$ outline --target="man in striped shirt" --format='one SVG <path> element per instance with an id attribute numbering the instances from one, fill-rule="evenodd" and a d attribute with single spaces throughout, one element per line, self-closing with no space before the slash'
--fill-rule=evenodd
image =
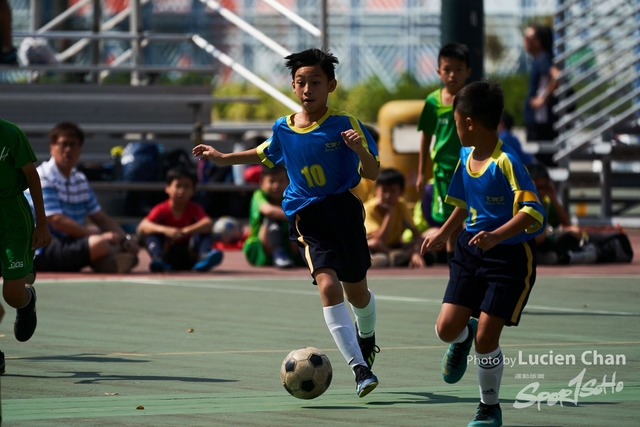
<path id="1" fill-rule="evenodd" d="M 102 211 L 85 175 L 75 168 L 81 153 L 84 140 L 84 135 L 81 129 L 73 123 L 63 122 L 55 126 L 50 132 L 49 137 L 50 159 L 38 167 L 43 193 L 45 212 L 53 239 L 50 245 L 36 254 L 34 262 L 37 271 L 78 271 L 89 265 L 97 272 L 110 273 L 119 273 L 128 272 L 136 264 L 138 247 L 135 242 L 128 239 L 127 235 L 119 225 Z M 86 226 L 86 217 L 98 228 Z"/>

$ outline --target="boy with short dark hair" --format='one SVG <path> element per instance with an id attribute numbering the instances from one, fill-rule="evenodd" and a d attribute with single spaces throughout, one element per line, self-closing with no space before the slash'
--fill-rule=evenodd
<path id="1" fill-rule="evenodd" d="M 374 196 L 364 204 L 366 214 L 365 223 L 369 248 L 371 252 L 374 267 L 399 266 L 408 266 L 412 268 L 425 267 L 425 262 L 419 252 L 421 236 L 414 223 L 411 211 L 402 197 L 405 186 L 405 178 L 399 170 L 393 168 L 381 169 L 379 176 L 375 181 Z M 403 234 L 406 229 L 411 230 L 413 237 L 412 241 L 407 243 L 403 242 Z"/>
<path id="2" fill-rule="evenodd" d="M 216 249 L 212 249 L 212 220 L 199 205 L 191 201 L 195 190 L 196 177 L 185 168 L 179 167 L 170 169 L 166 175 L 165 191 L 168 196 L 167 200 L 155 206 L 143 220 L 138 227 L 138 233 L 145 239 L 146 247 L 152 259 L 150 266 L 151 272 L 161 272 L 169 270 L 194 270 L 200 272 L 207 272 L 222 261 L 223 253 Z"/>
<path id="3" fill-rule="evenodd" d="M 39 175 L 34 165 L 36 158 L 24 132 L 13 123 L 0 119 L 0 264 L 3 280 L 3 295 L 6 302 L 17 310 L 14 326 L 14 334 L 17 340 L 23 342 L 29 340 L 37 327 L 36 305 L 36 293 L 31 281 L 27 285 L 27 277 L 33 273 L 33 258 L 35 249 L 48 245 L 52 240 L 47 224 Z M 23 193 L 29 187 L 35 211 L 35 227 L 31 209 L 27 200 Z M 0 351 L 0 375 L 5 373 L 5 365 L 4 354 Z M 4 315 L 4 309 L 0 304 L 0 321 Z"/>
<path id="4" fill-rule="evenodd" d="M 325 321 L 339 349 L 355 375 L 357 396 L 364 397 L 378 385 L 378 378 L 369 370 L 379 349 L 375 344 L 375 300 L 367 285 L 366 274 L 371 262 L 363 224 L 363 205 L 359 198 L 349 191 L 358 184 L 361 178 L 376 179 L 379 171 L 378 153 L 374 141 L 358 119 L 344 112 L 327 107 L 328 94 L 335 90 L 337 84 L 334 68 L 338 61 L 332 54 L 318 49 L 309 49 L 287 56 L 285 65 L 291 70 L 293 90 L 302 106 L 302 111 L 278 119 L 274 124 L 272 137 L 256 148 L 236 153 L 221 153 L 211 146 L 199 145 L 192 150 L 195 156 L 212 160 L 219 164 L 247 164 L 262 163 L 271 167 L 281 162 L 285 164 L 290 182 L 285 191 L 282 206 L 289 221 L 290 239 L 296 241 L 321 296 Z M 356 317 L 357 333 L 344 301 L 345 293 Z"/>
<path id="5" fill-rule="evenodd" d="M 243 252 L 249 264 L 256 266 L 263 266 L 272 265 L 278 268 L 288 268 L 296 265 L 294 258 L 295 244 L 288 239 L 288 221 L 281 205 L 284 191 L 289 182 L 286 169 L 281 163 L 272 168 L 263 164 L 259 182 L 260 188 L 254 191 L 251 202 L 249 220 L 250 232 L 243 246 Z"/>
<path id="6" fill-rule="evenodd" d="M 438 55 L 438 67 L 437 71 L 443 86 L 427 96 L 418 124 L 418 131 L 422 131 L 416 185 L 419 192 L 423 191 L 426 172 L 431 168 L 433 173 L 433 188 L 431 212 L 431 219 L 436 223 L 444 223 L 452 213 L 453 208 L 444 202 L 450 182 L 459 159 L 460 141 L 456 132 L 452 106 L 456 95 L 464 86 L 471 73 L 469 51 L 466 45 L 458 43 L 449 43 L 441 48 Z M 453 232 L 446 246 L 448 258 L 452 257 L 458 230 Z M 435 135 L 434 147 L 429 154 L 432 135 Z"/>
<path id="7" fill-rule="evenodd" d="M 436 325 L 436 333 L 441 340 L 450 344 L 442 363 L 443 380 L 448 383 L 457 383 L 462 377 L 467 367 L 467 356 L 474 341 L 476 350 L 481 401 L 475 417 L 467 426 L 472 427 L 486 426 L 497 427 L 502 425 L 502 415 L 498 400 L 499 390 L 504 365 L 499 340 L 503 326 L 517 326 L 536 278 L 536 251 L 535 238 L 544 229 L 545 213 L 532 181 L 516 154 L 497 138 L 497 127 L 504 104 L 502 90 L 496 82 L 473 82 L 460 91 L 454 101 L 454 119 L 461 142 L 460 159 L 445 201 L 455 206 L 453 213 L 437 232 L 426 237 L 421 251 L 436 249 L 444 244 L 452 232 L 466 221 L 466 227 L 458 236 L 448 284 Z"/>

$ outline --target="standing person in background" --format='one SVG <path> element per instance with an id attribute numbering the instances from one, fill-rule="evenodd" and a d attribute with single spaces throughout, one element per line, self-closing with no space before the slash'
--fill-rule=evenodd
<path id="1" fill-rule="evenodd" d="M 208 145 L 198 145 L 192 150 L 195 156 L 209 159 L 218 164 L 264 164 L 271 167 L 284 162 L 290 182 L 285 191 L 282 206 L 289 221 L 290 239 L 297 242 L 301 254 L 308 266 L 321 297 L 325 322 L 336 344 L 355 376 L 357 397 L 364 397 L 378 386 L 378 379 L 370 369 L 379 350 L 375 343 L 376 310 L 374 297 L 367 284 L 367 272 L 371 264 L 364 226 L 364 213 L 362 201 L 349 190 L 358 184 L 361 178 L 376 179 L 379 172 L 379 159 L 375 142 L 358 119 L 347 113 L 327 107 L 328 95 L 336 89 L 335 66 L 339 61 L 331 53 L 315 49 L 309 49 L 286 57 L 286 66 L 291 70 L 292 88 L 302 107 L 302 111 L 277 119 L 274 125 L 272 137 L 258 147 L 243 152 L 223 153 Z M 355 315 L 358 332 L 354 326 L 344 301 L 345 293 Z"/>
<path id="2" fill-rule="evenodd" d="M 0 0 L 0 64 L 18 66 L 17 55 L 17 51 L 13 45 L 12 36 L 12 12 L 7 0 Z"/>
<path id="3" fill-rule="evenodd" d="M 553 33 L 550 27 L 537 24 L 532 24 L 525 29 L 523 37 L 524 50 L 533 58 L 530 69 L 528 89 L 524 107 L 524 117 L 527 134 L 527 141 L 553 141 L 559 133 L 553 127 L 558 118 L 553 111 L 556 99 L 553 93 L 557 87 L 559 70 L 553 64 Z M 554 165 L 551 154 L 538 154 L 538 160 L 547 165 Z"/>
<path id="4" fill-rule="evenodd" d="M 137 264 L 138 246 L 134 239 L 125 232 L 120 225 L 106 214 L 101 208 L 86 176 L 76 168 L 84 141 L 84 134 L 78 126 L 69 122 L 62 122 L 53 127 L 49 134 L 49 149 L 52 157 L 37 168 L 40 178 L 44 200 L 45 215 L 52 234 L 52 243 L 36 253 L 34 265 L 38 271 L 76 272 L 87 266 L 91 266 L 94 271 L 102 273 L 127 273 Z M 86 225 L 86 217 L 91 220 L 92 226 Z M 27 192 L 27 198 L 32 199 L 31 195 Z"/>
<path id="5" fill-rule="evenodd" d="M 423 191 L 426 170 L 433 169 L 433 188 L 431 212 L 431 219 L 436 223 L 444 223 L 453 211 L 453 206 L 449 205 L 444 202 L 450 183 L 459 160 L 460 141 L 456 131 L 453 115 L 453 104 L 455 96 L 464 86 L 471 73 L 469 51 L 466 45 L 458 43 L 450 43 L 441 48 L 438 57 L 438 75 L 444 86 L 427 96 L 418 124 L 418 131 L 422 131 L 416 186 L 419 193 Z M 449 261 L 453 256 L 458 230 L 451 233 L 450 238 L 446 245 L 447 256 Z M 429 152 L 432 135 L 436 135 L 433 149 Z"/>
<path id="6" fill-rule="evenodd" d="M 52 241 L 46 220 L 40 180 L 34 164 L 36 158 L 24 132 L 11 122 L 0 120 L 0 264 L 3 281 L 3 297 L 10 306 L 18 309 L 14 325 L 14 334 L 17 340 L 23 342 L 29 340 L 35 331 L 37 324 L 36 307 L 36 294 L 33 285 L 33 259 L 34 251 L 47 245 Z M 35 221 L 28 203 L 23 193 L 28 188 L 33 196 L 33 202 L 35 213 Z M 0 375 L 5 373 L 5 363 L 4 354 L 0 351 Z M 0 321 L 4 315 L 4 308 L 0 304 Z"/>

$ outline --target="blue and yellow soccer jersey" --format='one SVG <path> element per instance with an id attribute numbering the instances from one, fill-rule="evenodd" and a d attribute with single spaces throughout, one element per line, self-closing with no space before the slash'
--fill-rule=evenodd
<path id="1" fill-rule="evenodd" d="M 289 120 L 291 115 L 280 118 L 274 123 L 272 136 L 256 149 L 263 163 L 270 167 L 283 161 L 291 182 L 284 192 L 283 209 L 288 218 L 293 218 L 297 211 L 330 195 L 342 193 L 356 186 L 360 181 L 361 164 L 358 155 L 344 143 L 341 132 L 354 128 L 360 135 L 365 148 L 379 161 L 377 148 L 370 134 L 358 120 L 349 114 L 329 108 L 325 115 L 309 128 L 297 128 Z"/>
<path id="2" fill-rule="evenodd" d="M 519 234 L 501 242 L 501 244 L 513 244 L 527 241 L 544 231 L 545 212 L 530 176 L 519 160 L 516 153 L 509 147 L 499 141 L 490 159 L 479 172 L 471 172 L 469 163 L 473 148 L 469 147 L 462 147 L 460 154 L 460 162 L 457 167 L 445 201 L 450 204 L 468 210 L 466 230 L 474 234 L 483 231 L 493 231 L 512 219 L 519 212 L 524 212 L 532 216 L 536 221 L 526 230 Z"/>

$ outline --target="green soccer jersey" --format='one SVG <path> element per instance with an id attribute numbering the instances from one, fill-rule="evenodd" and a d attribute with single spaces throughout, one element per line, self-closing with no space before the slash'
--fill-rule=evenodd
<path id="1" fill-rule="evenodd" d="M 6 199 L 13 198 L 23 193 L 24 190 L 28 188 L 27 180 L 21 168 L 31 162 L 35 162 L 36 158 L 24 132 L 11 122 L 0 119 L 0 199 Z"/>
<path id="2" fill-rule="evenodd" d="M 265 203 L 269 203 L 269 202 L 264 191 L 257 189 L 253 194 L 250 205 L 249 220 L 249 225 L 250 229 L 249 234 L 246 240 L 249 242 L 259 240 L 259 231 L 264 218 L 260 211 L 260 207 Z"/>
<path id="3" fill-rule="evenodd" d="M 426 134 L 431 135 L 435 135 L 435 142 L 434 147 L 431 152 L 431 157 L 434 163 L 434 169 L 442 168 L 453 171 L 456 167 L 460 158 L 461 143 L 458 136 L 454 119 L 452 105 L 443 105 L 441 95 L 441 88 L 428 95 L 418 123 L 418 131 L 422 131 Z"/>

